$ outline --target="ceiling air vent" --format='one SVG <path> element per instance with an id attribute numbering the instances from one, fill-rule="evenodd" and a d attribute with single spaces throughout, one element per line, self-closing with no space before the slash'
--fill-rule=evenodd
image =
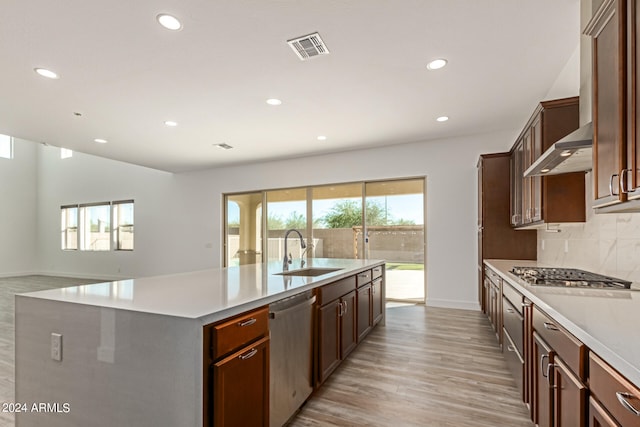
<path id="1" fill-rule="evenodd" d="M 329 54 L 329 51 L 318 32 L 286 41 L 302 61 L 307 60 L 312 57 Z"/>

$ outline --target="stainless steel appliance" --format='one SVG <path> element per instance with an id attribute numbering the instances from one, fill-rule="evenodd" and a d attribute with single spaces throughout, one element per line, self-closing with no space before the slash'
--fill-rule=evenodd
<path id="1" fill-rule="evenodd" d="M 270 356 L 270 427 L 278 427 L 284 425 L 287 421 L 305 401 L 312 392 L 312 359 L 311 355 L 312 345 L 312 307 L 316 297 L 309 291 L 285 299 L 269 306 Z"/>
<path id="2" fill-rule="evenodd" d="M 582 270 L 571 268 L 526 267 L 516 266 L 510 271 L 515 275 L 526 282 L 531 285 L 544 286 L 569 287 L 588 288 L 629 289 L 632 282 L 627 281 Z"/>

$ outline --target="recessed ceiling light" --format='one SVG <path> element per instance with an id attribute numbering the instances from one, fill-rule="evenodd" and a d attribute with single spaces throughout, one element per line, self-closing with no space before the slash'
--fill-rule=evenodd
<path id="1" fill-rule="evenodd" d="M 318 136 L 317 139 L 321 141 L 325 141 L 327 138 L 326 136 L 322 135 Z"/>
<path id="2" fill-rule="evenodd" d="M 108 141 L 105 139 L 100 138 L 96 138 L 95 137 L 94 142 L 102 144 L 106 144 Z"/>
<path id="3" fill-rule="evenodd" d="M 164 122 L 165 125 L 171 127 L 175 127 L 179 124 L 177 122 L 168 120 Z"/>
<path id="4" fill-rule="evenodd" d="M 540 172 L 542 173 L 546 173 L 550 171 L 550 169 L 546 168 L 545 169 L 541 169 Z"/>
<path id="5" fill-rule="evenodd" d="M 233 147 L 225 143 L 222 143 L 218 144 L 214 144 L 214 146 L 220 149 L 228 150 L 233 148 Z"/>
<path id="6" fill-rule="evenodd" d="M 266 103 L 273 106 L 281 105 L 282 103 L 281 99 L 271 98 L 266 100 Z"/>
<path id="7" fill-rule="evenodd" d="M 34 70 L 38 75 L 51 79 L 58 79 L 59 75 L 56 73 L 50 70 L 42 68 L 35 68 Z"/>
<path id="8" fill-rule="evenodd" d="M 439 122 L 445 122 L 449 120 L 449 117 L 447 116 L 441 116 L 436 119 Z"/>
<path id="9" fill-rule="evenodd" d="M 568 150 L 566 150 L 562 152 L 561 151 L 560 156 L 566 157 L 571 156 L 572 152 Z"/>
<path id="10" fill-rule="evenodd" d="M 435 70 L 440 69 L 447 65 L 447 60 L 443 59 L 435 59 L 428 63 L 427 68 L 430 70 Z"/>
<path id="11" fill-rule="evenodd" d="M 174 31 L 181 30 L 182 26 L 181 22 L 175 17 L 171 15 L 167 14 L 159 14 L 156 18 L 160 25 L 167 29 Z"/>

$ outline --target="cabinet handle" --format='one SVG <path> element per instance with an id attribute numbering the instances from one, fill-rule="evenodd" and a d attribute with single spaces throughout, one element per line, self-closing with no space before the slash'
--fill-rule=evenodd
<path id="1" fill-rule="evenodd" d="M 245 360 L 249 359 L 254 356 L 258 353 L 258 350 L 256 348 L 252 348 L 249 352 L 246 353 L 239 356 L 238 356 L 240 360 Z"/>
<path id="2" fill-rule="evenodd" d="M 509 344 L 507 347 L 507 350 L 511 352 L 515 352 L 516 350 L 514 346 Z"/>
<path id="3" fill-rule="evenodd" d="M 345 301 L 341 304 L 344 304 L 344 310 L 343 315 L 346 315 L 348 311 L 348 305 L 346 301 Z"/>
<path id="4" fill-rule="evenodd" d="M 627 178 L 626 177 L 627 172 L 632 172 L 632 169 L 623 169 L 621 172 L 619 181 L 621 193 L 626 194 L 632 192 L 628 189 L 626 189 Z"/>
<path id="5" fill-rule="evenodd" d="M 363 278 L 367 278 L 368 276 L 368 274 L 366 273 L 365 273 L 358 274 L 358 277 Z"/>
<path id="6" fill-rule="evenodd" d="M 243 327 L 252 325 L 257 322 L 257 319 L 253 318 L 251 318 L 244 321 L 238 323 L 238 326 Z"/>
<path id="7" fill-rule="evenodd" d="M 612 174 L 610 178 L 609 187 L 610 196 L 616 196 L 620 194 L 613 191 L 613 183 L 617 176 L 618 178 L 619 176 L 619 174 Z"/>
<path id="8" fill-rule="evenodd" d="M 640 417 L 640 411 L 635 408 L 631 405 L 627 399 L 632 399 L 636 398 L 631 394 L 626 392 L 616 392 L 616 397 L 623 407 L 636 416 Z"/>
<path id="9" fill-rule="evenodd" d="M 515 310 L 511 308 L 507 308 L 507 312 L 512 314 L 515 313 Z"/>
<path id="10" fill-rule="evenodd" d="M 544 322 L 543 324 L 545 328 L 545 329 L 553 331 L 557 331 L 559 330 L 555 324 L 548 322 Z"/>
<path id="11" fill-rule="evenodd" d="M 344 313 L 343 312 L 343 303 L 341 302 L 339 302 L 338 309 L 339 309 L 338 314 L 339 317 L 342 317 Z"/>
<path id="12" fill-rule="evenodd" d="M 548 374 L 548 370 L 545 371 L 544 366 L 544 360 L 549 358 L 549 354 L 545 354 L 541 356 L 540 361 L 540 367 L 541 373 L 543 377 L 548 378 L 547 376 Z M 546 371 L 546 375 L 545 373 Z"/>
<path id="13" fill-rule="evenodd" d="M 556 365 L 552 363 L 550 363 L 547 365 L 546 374 L 547 382 L 550 387 L 553 387 L 551 383 L 551 376 L 550 372 L 551 368 L 555 367 Z"/>
<path id="14" fill-rule="evenodd" d="M 374 286 L 372 286 L 371 289 L 372 294 L 375 295 L 376 293 L 376 287 Z"/>

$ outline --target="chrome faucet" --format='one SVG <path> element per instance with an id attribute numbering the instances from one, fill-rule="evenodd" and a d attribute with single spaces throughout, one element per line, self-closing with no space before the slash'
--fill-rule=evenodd
<path id="1" fill-rule="evenodd" d="M 283 261 L 283 271 L 288 271 L 288 265 L 292 262 L 292 258 L 290 252 L 287 256 L 288 249 L 287 251 L 287 239 L 290 233 L 293 232 L 297 233 L 300 239 L 300 244 L 302 249 L 307 248 L 302 235 L 298 230 L 290 229 L 285 232 L 284 241 L 284 251 L 285 253 Z"/>

